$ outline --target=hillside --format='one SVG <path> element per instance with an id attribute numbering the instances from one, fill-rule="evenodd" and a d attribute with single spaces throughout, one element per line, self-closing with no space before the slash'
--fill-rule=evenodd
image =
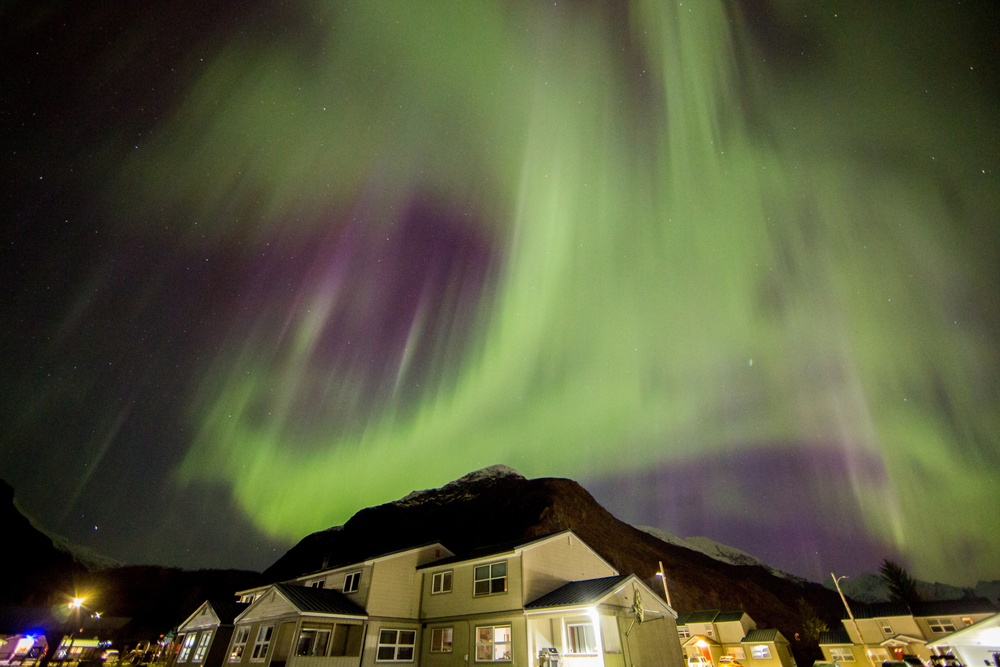
<path id="1" fill-rule="evenodd" d="M 814 583 L 777 576 L 762 565 L 730 565 L 678 544 L 671 544 L 615 518 L 575 481 L 555 478 L 527 479 L 509 468 L 496 466 L 470 474 L 439 489 L 415 492 L 398 501 L 361 510 L 341 526 L 308 535 L 263 573 L 266 580 L 275 581 L 419 544 L 438 540 L 460 555 L 488 545 L 535 538 L 570 528 L 621 572 L 638 574 L 657 592 L 663 588 L 655 575 L 660 560 L 665 566 L 672 605 L 681 613 L 702 609 L 745 609 L 761 627 L 776 627 L 792 642 L 801 630 L 800 600 L 805 600 L 832 627 L 838 625 L 842 607 L 836 593 Z M 798 641 L 796 651 L 803 660 L 813 660 L 811 647 Z"/>

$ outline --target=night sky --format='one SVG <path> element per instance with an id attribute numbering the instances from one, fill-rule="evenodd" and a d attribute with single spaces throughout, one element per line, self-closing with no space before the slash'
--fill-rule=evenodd
<path id="1" fill-rule="evenodd" d="M 22 508 L 47 529 L 126 563 L 264 569 L 304 534 L 343 522 L 356 511 L 500 462 L 526 475 L 576 478 L 619 518 L 685 536 L 706 535 L 810 579 L 875 570 L 884 556 L 900 561 L 918 578 L 961 584 L 1000 577 L 1000 11 L 996 2 L 673 1 L 328 2 L 321 0 L 86 1 L 0 1 L 1 311 L 0 475 L 15 488 Z"/>

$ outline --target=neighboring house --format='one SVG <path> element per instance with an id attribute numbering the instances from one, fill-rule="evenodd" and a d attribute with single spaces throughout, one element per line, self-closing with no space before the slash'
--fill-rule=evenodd
<path id="1" fill-rule="evenodd" d="M 752 618 L 743 611 L 700 610 L 677 618 L 678 634 L 685 657 L 694 661 L 703 660 L 717 666 L 725 655 L 729 660 L 745 667 L 794 667 L 795 663 L 788 640 L 775 629 L 758 629 Z"/>
<path id="2" fill-rule="evenodd" d="M 905 656 L 915 656 L 928 663 L 934 655 L 944 655 L 947 651 L 945 645 L 934 651 L 929 645 L 961 628 L 965 628 L 996 613 L 997 607 L 984 598 L 968 598 L 956 600 L 917 602 L 910 605 L 900 602 L 876 603 L 852 608 L 854 620 L 846 617 L 842 620 L 844 630 L 823 633 L 819 641 L 825 659 L 843 664 L 853 662 L 878 666 L 885 660 L 901 660 Z"/>
<path id="3" fill-rule="evenodd" d="M 247 608 L 248 604 L 227 600 L 207 600 L 190 616 L 178 626 L 174 652 L 170 664 L 175 667 L 220 667 L 226 663 L 227 651 L 233 632 L 235 618 Z"/>
<path id="4" fill-rule="evenodd" d="M 927 642 L 926 647 L 935 655 L 953 655 L 962 664 L 972 667 L 984 664 L 990 667 L 1000 667 L 1000 612 L 979 620 L 972 624 L 945 635 L 937 637 Z"/>
<path id="5" fill-rule="evenodd" d="M 239 593 L 241 600 L 252 601 L 234 618 L 234 629 L 226 652 L 225 667 L 377 667 L 417 665 L 432 667 L 468 667 L 471 662 L 485 666 L 547 667 L 681 667 L 682 659 L 676 639 L 676 613 L 635 575 L 622 575 L 569 530 L 528 542 L 499 546 L 458 559 L 440 543 L 429 544 L 327 569 L 284 582 Z"/>

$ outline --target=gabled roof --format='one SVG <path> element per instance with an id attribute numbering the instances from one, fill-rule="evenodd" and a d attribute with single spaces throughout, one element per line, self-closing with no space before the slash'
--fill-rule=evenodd
<path id="1" fill-rule="evenodd" d="M 621 575 L 594 579 L 570 582 L 552 591 L 525 605 L 525 609 L 533 609 L 594 604 L 616 590 L 629 579 L 632 575 Z"/>
<path id="2" fill-rule="evenodd" d="M 716 609 L 711 610 L 700 610 L 690 613 L 686 619 L 686 623 L 709 623 L 714 622 L 720 611 Z"/>
<path id="3" fill-rule="evenodd" d="M 777 630 L 772 628 L 773 629 L 753 629 L 748 631 L 746 635 L 741 641 L 745 643 L 760 642 L 772 642 L 777 640 L 780 635 Z"/>
<path id="4" fill-rule="evenodd" d="M 387 552 L 383 552 L 366 556 L 359 560 L 339 561 L 333 565 L 329 564 L 321 569 L 301 574 L 290 580 L 298 581 L 315 578 L 322 575 L 372 564 L 376 562 L 393 558 L 415 551 L 420 551 L 436 547 L 448 555 L 442 558 L 454 556 L 453 552 L 440 542 L 435 540 Z"/>
<path id="5" fill-rule="evenodd" d="M 923 617 L 928 617 L 983 613 L 995 613 L 1000 610 L 986 598 L 973 597 L 954 600 L 926 601 L 916 602 L 910 605 L 914 616 Z"/>
<path id="6" fill-rule="evenodd" d="M 231 625 L 239 614 L 248 607 L 250 603 L 243 603 L 228 599 L 211 599 L 207 602 L 214 610 L 221 624 L 226 625 Z"/>
<path id="7" fill-rule="evenodd" d="M 839 629 L 820 632 L 818 643 L 820 645 L 852 644 L 851 640 L 846 630 L 842 628 Z"/>
<path id="8" fill-rule="evenodd" d="M 715 623 L 732 622 L 736 622 L 741 621 L 746 614 L 746 612 L 739 610 L 732 611 L 720 611 L 714 620 Z"/>
<path id="9" fill-rule="evenodd" d="M 869 619 L 908 616 L 912 615 L 908 606 L 902 602 L 878 602 L 853 608 L 854 617 L 858 619 Z M 843 618 L 848 617 L 845 611 Z"/>
<path id="10" fill-rule="evenodd" d="M 361 607 L 340 592 L 335 590 L 278 583 L 273 587 L 299 611 L 306 613 L 317 613 L 347 616 L 367 617 L 367 612 Z"/>

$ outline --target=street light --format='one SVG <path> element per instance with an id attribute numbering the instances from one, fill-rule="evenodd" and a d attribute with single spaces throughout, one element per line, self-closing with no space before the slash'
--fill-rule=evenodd
<path id="1" fill-rule="evenodd" d="M 865 642 L 855 618 L 839 585 L 840 579 L 848 578 L 845 574 L 837 578 L 832 571 L 831 576 L 836 589 L 841 598 L 853 626 L 871 667 L 875 667 L 873 660 Z"/>
<path id="2" fill-rule="evenodd" d="M 667 601 L 668 606 L 672 607 L 670 596 L 668 590 L 665 573 L 662 561 L 658 561 L 659 566 L 659 570 L 655 575 L 660 578 L 663 587 L 666 603 Z"/>

